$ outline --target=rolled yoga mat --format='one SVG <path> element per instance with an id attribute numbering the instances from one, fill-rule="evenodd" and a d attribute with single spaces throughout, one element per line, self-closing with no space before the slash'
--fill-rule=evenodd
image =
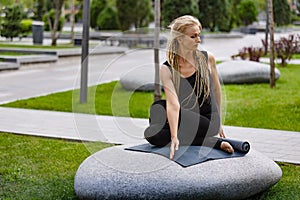
<path id="1" fill-rule="evenodd" d="M 243 153 L 248 153 L 250 149 L 250 145 L 249 142 L 245 141 L 235 140 L 234 139 L 222 138 L 222 142 L 223 141 L 229 142 L 234 149 L 235 150 L 239 151 Z"/>

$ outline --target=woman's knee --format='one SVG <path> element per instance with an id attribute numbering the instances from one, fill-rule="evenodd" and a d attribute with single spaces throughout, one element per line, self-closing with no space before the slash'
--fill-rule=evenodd
<path id="1" fill-rule="evenodd" d="M 170 135 L 170 131 L 161 127 L 161 125 L 152 125 L 148 127 L 147 127 L 144 132 L 144 136 L 147 141 L 151 144 L 157 146 L 163 146 L 167 145 L 170 141 L 171 139 Z"/>

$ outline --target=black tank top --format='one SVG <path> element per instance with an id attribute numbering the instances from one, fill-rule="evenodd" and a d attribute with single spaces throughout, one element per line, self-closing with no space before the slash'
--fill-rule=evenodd
<path id="1" fill-rule="evenodd" d="M 181 77 L 180 79 L 179 92 L 178 97 L 180 104 L 181 108 L 188 109 L 189 109 L 195 112 L 199 113 L 199 109 L 201 115 L 210 115 L 212 111 L 211 106 L 210 96 L 205 100 L 201 107 L 200 106 L 203 100 L 204 96 L 203 91 L 202 93 L 198 99 L 196 106 L 194 107 L 196 95 L 193 91 L 194 86 L 196 81 L 196 71 L 194 74 L 188 77 Z M 168 62 L 169 61 L 166 61 L 162 64 L 167 65 L 171 72 L 171 74 L 173 69 L 171 66 Z M 189 96 L 193 93 L 192 97 L 190 100 Z M 207 53 L 205 52 L 206 57 L 207 59 Z"/>

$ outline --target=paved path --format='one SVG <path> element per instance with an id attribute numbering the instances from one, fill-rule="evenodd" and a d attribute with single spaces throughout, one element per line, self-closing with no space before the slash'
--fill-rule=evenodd
<path id="1" fill-rule="evenodd" d="M 41 111 L 25 109 L 4 108 L 0 106 L 0 130 L 2 131 L 28 135 L 33 135 L 56 138 L 62 138 L 74 140 L 93 141 L 100 141 L 118 144 L 137 144 L 146 142 L 143 138 L 143 131 L 148 126 L 148 119 L 142 119 L 122 117 L 92 115 L 49 111 Z M 277 161 L 281 161 L 300 164 L 300 133 L 287 131 L 262 129 L 226 126 L 224 127 L 227 137 L 232 138 L 249 141 L 252 147 Z"/>
<path id="2" fill-rule="evenodd" d="M 100 116 L 58 112 L 8 108 L 0 107 L 0 131 L 59 138 L 63 138 L 79 140 L 101 141 L 122 144 L 139 143 L 144 141 L 142 137 L 143 131 L 148 123 L 146 119 L 138 119 L 104 116 Z M 79 88 L 80 76 L 80 57 L 61 58 L 55 63 L 27 65 L 22 66 L 20 70 L 16 71 L 5 71 L 0 73 L 0 104 L 3 103 L 47 94 L 77 88 Z M 265 154 L 276 161 L 282 161 L 300 164 L 300 133 L 296 132 L 281 131 L 247 128 L 224 126 L 228 137 L 250 141 L 252 147 Z M 122 74 L 126 73 L 135 68 L 146 65 L 153 66 L 153 50 L 131 50 L 124 54 L 94 55 L 89 57 L 89 85 L 93 85 L 118 79 Z M 207 38 L 202 46 L 215 54 L 217 60 L 227 60 L 243 46 L 259 45 L 263 34 L 254 36 L 250 35 L 242 39 L 228 39 L 224 40 Z M 165 52 L 161 51 L 161 60 L 165 60 L 164 56 Z M 97 48 L 104 48 L 100 46 Z"/>

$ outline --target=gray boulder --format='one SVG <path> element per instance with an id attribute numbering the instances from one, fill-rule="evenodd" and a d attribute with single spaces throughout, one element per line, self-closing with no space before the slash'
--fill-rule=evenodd
<path id="1" fill-rule="evenodd" d="M 135 68 L 127 73 L 122 75 L 120 78 L 120 82 L 123 88 L 127 90 L 133 91 L 137 90 L 138 91 L 152 91 L 154 90 L 155 74 L 154 65 L 145 65 L 137 68 Z"/>
<path id="2" fill-rule="evenodd" d="M 269 82 L 270 76 L 270 66 L 266 64 L 251 61 L 235 60 L 230 61 L 226 61 L 221 63 L 217 65 L 220 81 L 225 84 L 232 84 L 239 83 L 237 84 L 250 83 L 265 83 Z M 120 82 L 123 88 L 127 90 L 133 91 L 137 90 L 138 91 L 154 91 L 154 65 L 145 65 L 134 69 L 125 74 L 120 77 Z M 280 71 L 277 69 L 275 69 L 275 79 L 277 80 L 280 76 Z"/>
<path id="3" fill-rule="evenodd" d="M 282 171 L 275 162 L 253 149 L 243 157 L 214 160 L 184 168 L 169 159 L 159 155 L 150 153 L 146 153 L 124 150 L 127 146 L 124 145 L 107 148 L 96 153 L 87 158 L 80 166 L 76 174 L 74 186 L 76 194 L 79 199 L 197 199 L 230 200 L 247 198 L 266 190 L 279 181 L 282 175 Z"/>
<path id="4" fill-rule="evenodd" d="M 221 63 L 217 65 L 220 81 L 225 84 L 236 83 L 265 83 L 269 82 L 270 78 L 270 65 L 252 61 L 236 60 L 232 60 L 230 61 L 226 61 Z M 275 79 L 277 80 L 280 76 L 280 72 L 276 67 L 275 72 Z"/>

